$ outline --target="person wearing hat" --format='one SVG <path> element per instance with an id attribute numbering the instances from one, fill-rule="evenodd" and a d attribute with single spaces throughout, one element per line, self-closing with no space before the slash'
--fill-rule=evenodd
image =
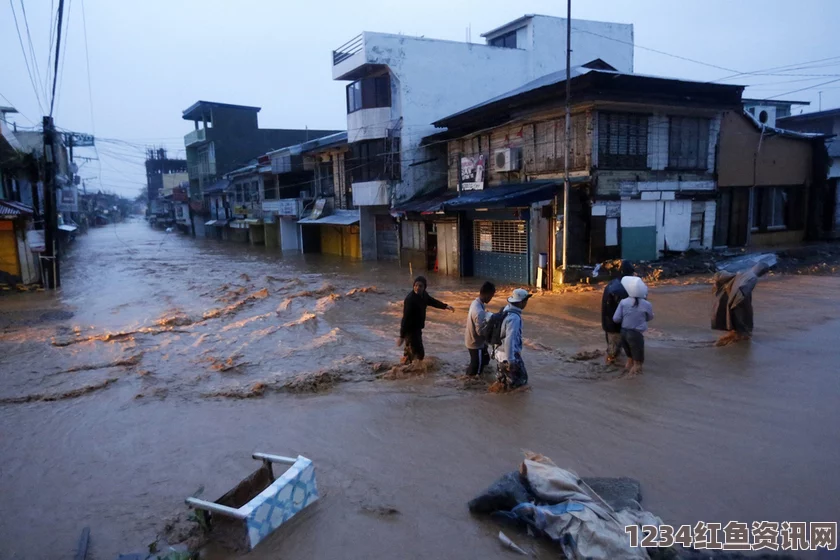
<path id="1" fill-rule="evenodd" d="M 416 360 L 421 361 L 425 358 L 425 351 L 422 336 L 422 331 L 425 326 L 426 310 L 429 306 L 454 312 L 454 308 L 434 298 L 426 292 L 427 282 L 424 276 L 418 276 L 414 281 L 413 288 L 404 301 L 404 307 L 400 330 L 400 335 L 396 345 L 400 346 L 405 345 L 402 363 L 409 364 Z"/>
<path id="2" fill-rule="evenodd" d="M 648 289 L 642 279 L 634 276 L 625 276 L 621 282 L 629 296 L 620 302 L 613 318 L 614 322 L 621 325 L 622 345 L 628 359 L 625 369 L 631 376 L 641 374 L 644 361 L 644 333 L 647 329 L 647 323 L 654 318 L 652 306 L 647 300 Z"/>
<path id="3" fill-rule="evenodd" d="M 512 295 L 508 299 L 508 304 L 504 310 L 505 316 L 501 326 L 500 343 L 495 353 L 498 367 L 497 381 L 507 388 L 516 388 L 528 384 L 528 378 L 522 355 L 523 344 L 522 339 L 522 312 L 525 308 L 531 295 L 527 290 L 519 288 L 514 290 Z"/>
<path id="4" fill-rule="evenodd" d="M 606 356 L 606 365 L 615 365 L 622 348 L 621 333 L 621 325 L 613 321 L 613 317 L 621 300 L 627 298 L 628 294 L 621 281 L 624 277 L 633 276 L 635 272 L 633 265 L 630 261 L 622 261 L 618 273 L 618 277 L 613 279 L 604 290 L 602 298 L 602 328 L 605 333 L 607 347 Z"/>

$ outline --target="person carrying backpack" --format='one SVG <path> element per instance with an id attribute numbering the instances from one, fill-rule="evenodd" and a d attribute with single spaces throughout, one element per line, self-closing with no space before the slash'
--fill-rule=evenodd
<path id="1" fill-rule="evenodd" d="M 498 370 L 497 381 L 507 388 L 511 389 L 523 386 L 528 383 L 528 376 L 522 356 L 522 313 L 532 295 L 526 289 L 515 289 L 508 299 L 508 304 L 502 312 L 499 323 L 498 334 L 492 342 L 498 343 L 495 352 Z M 494 321 L 495 316 L 489 320 Z"/>
<path id="2" fill-rule="evenodd" d="M 400 330 L 400 335 L 396 345 L 400 346 L 405 345 L 402 363 L 409 364 L 416 360 L 421 361 L 425 358 L 425 350 L 422 338 L 422 331 L 425 326 L 426 310 L 428 306 L 455 312 L 453 307 L 434 298 L 426 292 L 427 282 L 424 276 L 418 276 L 414 281 L 413 288 L 404 301 L 404 307 Z"/>
<path id="3" fill-rule="evenodd" d="M 602 298 L 602 307 L 601 311 L 602 325 L 605 335 L 607 347 L 606 360 L 606 365 L 614 365 L 622 349 L 621 334 L 621 325 L 613 321 L 613 317 L 621 300 L 628 297 L 627 292 L 620 281 L 625 277 L 634 275 L 634 268 L 631 262 L 622 260 L 618 273 L 618 277 L 614 279 L 605 287 Z"/>
<path id="4" fill-rule="evenodd" d="M 478 297 L 471 303 L 468 313 L 465 332 L 465 343 L 470 356 L 470 362 L 467 371 L 467 375 L 476 376 L 480 375 L 483 371 L 490 359 L 487 347 L 487 340 L 483 330 L 488 314 L 485 306 L 491 301 L 495 294 L 495 286 L 489 282 L 485 282 L 482 286 Z"/>
<path id="5" fill-rule="evenodd" d="M 654 318 L 652 306 L 647 300 L 648 289 L 640 277 L 628 276 L 621 280 L 629 296 L 621 301 L 613 317 L 613 321 L 621 325 L 622 344 L 628 359 L 625 369 L 631 376 L 641 374 L 644 361 L 644 333 L 647 329 L 647 323 Z"/>

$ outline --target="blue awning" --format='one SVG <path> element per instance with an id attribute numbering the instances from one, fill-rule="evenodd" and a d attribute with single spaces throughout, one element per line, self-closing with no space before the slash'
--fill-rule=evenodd
<path id="1" fill-rule="evenodd" d="M 458 194 L 454 191 L 450 190 L 443 190 L 432 194 L 418 197 L 402 203 L 397 203 L 390 213 L 396 216 L 410 213 L 431 214 L 443 210 L 445 203 L 453 199 Z"/>
<path id="2" fill-rule="evenodd" d="M 535 181 L 525 183 L 511 184 L 483 189 L 462 192 L 460 196 L 442 204 L 446 210 L 465 210 L 479 208 L 523 207 L 538 202 L 552 199 L 562 183 L 557 181 Z"/>

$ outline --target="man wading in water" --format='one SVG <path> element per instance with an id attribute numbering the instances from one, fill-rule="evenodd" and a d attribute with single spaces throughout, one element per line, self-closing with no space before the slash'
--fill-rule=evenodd
<path id="1" fill-rule="evenodd" d="M 398 346 L 405 345 L 403 358 L 401 364 L 410 364 L 416 360 L 421 362 L 425 357 L 425 351 L 422 338 L 422 331 L 425 326 L 426 310 L 428 306 L 453 312 L 455 308 L 432 297 L 426 292 L 427 282 L 424 276 L 419 276 L 414 280 L 413 289 L 406 297 L 404 301 L 404 307 L 400 330 L 400 336 L 397 342 Z"/>
<path id="2" fill-rule="evenodd" d="M 613 321 L 613 317 L 621 301 L 629 296 L 622 283 L 622 278 L 629 276 L 634 276 L 634 268 L 632 263 L 628 261 L 622 261 L 619 270 L 619 275 L 606 286 L 602 298 L 602 329 L 604 330 L 607 344 L 606 365 L 614 365 L 622 348 L 621 324 Z"/>
<path id="3" fill-rule="evenodd" d="M 750 339 L 753 329 L 753 317 L 752 294 L 759 278 L 768 272 L 769 267 L 765 262 L 760 262 L 750 269 L 736 274 L 729 272 L 718 272 L 714 278 L 715 301 L 712 312 L 711 325 L 713 330 L 728 331 L 725 335 L 721 336 L 715 345 L 723 346 L 736 342 Z"/>

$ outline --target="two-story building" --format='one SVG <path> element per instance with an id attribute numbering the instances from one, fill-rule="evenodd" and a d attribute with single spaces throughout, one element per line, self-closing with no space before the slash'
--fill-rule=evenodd
<path id="1" fill-rule="evenodd" d="M 362 254 L 363 259 L 393 259 L 398 256 L 388 233 L 394 231 L 391 207 L 438 190 L 446 184 L 446 154 L 437 146 L 421 146 L 421 139 L 435 131 L 431 123 L 462 108 L 485 100 L 564 67 L 566 19 L 538 15 L 527 15 L 482 35 L 487 44 L 440 40 L 383 33 L 365 32 L 333 51 L 333 80 L 346 81 L 347 131 L 350 150 L 346 169 L 351 178 L 354 204 L 359 205 Z M 599 57 L 625 73 L 633 71 L 633 25 L 572 20 L 573 64 L 580 64 Z"/>
<path id="2" fill-rule="evenodd" d="M 242 167 L 258 156 L 273 150 L 337 132 L 329 130 L 291 129 L 259 129 L 257 113 L 262 109 L 256 107 L 204 101 L 198 101 L 183 112 L 182 119 L 194 122 L 194 130 L 185 135 L 186 155 L 190 186 L 190 203 L 195 216 L 193 220 L 195 234 L 204 236 L 204 225 L 211 212 L 203 204 L 204 192 L 209 189 L 215 194 L 224 191 L 216 183 L 223 180 L 224 175 Z"/>
<path id="3" fill-rule="evenodd" d="M 570 200 L 568 216 L 555 215 L 554 206 L 563 212 L 562 188 L 566 149 L 565 126 L 566 70 L 544 77 L 433 123 L 447 130 L 425 138 L 425 145 L 446 144 L 448 153 L 450 191 L 458 196 L 434 203 L 432 211 L 458 215 L 461 274 L 534 284 L 541 259 L 559 265 L 563 219 L 568 221 L 568 263 L 575 267 L 619 257 L 634 260 L 653 260 L 665 252 L 712 247 L 716 205 L 715 170 L 719 130 L 724 111 L 740 111 L 742 87 L 638 75 L 618 71 L 601 59 L 571 70 Z M 551 276 L 554 267 L 547 266 L 546 275 Z"/>

